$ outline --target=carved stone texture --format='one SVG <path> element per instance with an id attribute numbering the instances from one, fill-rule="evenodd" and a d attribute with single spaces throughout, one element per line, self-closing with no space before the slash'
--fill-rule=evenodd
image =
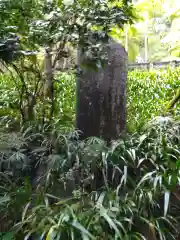
<path id="1" fill-rule="evenodd" d="M 126 84 L 128 68 L 128 59 L 127 54 L 125 50 L 120 44 L 116 43 L 110 43 L 105 46 L 104 49 L 108 57 L 103 68 L 98 70 L 99 71 L 84 69 L 83 71 L 77 79 L 77 101 L 76 124 L 77 129 L 83 132 L 83 136 L 84 138 L 92 136 L 101 137 L 108 141 L 115 139 L 120 135 L 120 133 L 124 132 L 126 127 Z M 79 49 L 78 54 L 78 64 L 80 67 L 83 62 L 83 56 Z"/>

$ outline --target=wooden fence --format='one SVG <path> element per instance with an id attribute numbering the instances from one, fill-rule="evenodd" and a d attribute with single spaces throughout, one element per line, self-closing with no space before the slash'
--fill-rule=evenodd
<path id="1" fill-rule="evenodd" d="M 150 62 L 136 63 L 130 64 L 128 65 L 130 72 L 131 70 L 140 69 L 144 70 L 157 69 L 165 69 L 169 67 L 176 67 L 180 66 L 180 61 L 175 60 L 175 61 L 159 62 Z"/>

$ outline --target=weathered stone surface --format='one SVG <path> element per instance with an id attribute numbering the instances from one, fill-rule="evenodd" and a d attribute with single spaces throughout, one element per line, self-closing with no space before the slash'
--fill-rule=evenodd
<path id="1" fill-rule="evenodd" d="M 87 70 L 83 70 L 83 72 L 77 80 L 77 106 L 76 127 L 83 132 L 84 137 L 94 136 L 101 137 L 108 141 L 117 138 L 119 134 L 125 131 L 126 125 L 126 82 L 128 69 L 128 65 L 127 54 L 124 48 L 120 44 L 116 43 L 111 43 L 106 45 L 104 49 L 108 56 L 103 69 L 99 69 L 99 71 Z M 80 51 L 78 53 L 78 65 L 82 65 L 80 64 L 83 63 L 83 57 Z"/>

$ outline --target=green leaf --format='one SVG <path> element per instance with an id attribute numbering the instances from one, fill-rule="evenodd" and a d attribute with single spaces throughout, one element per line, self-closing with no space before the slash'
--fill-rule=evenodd
<path id="1" fill-rule="evenodd" d="M 13 240 L 14 238 L 14 234 L 15 233 L 10 232 L 2 234 L 2 236 L 0 236 L 0 239 L 3 240 Z"/>
<path id="2" fill-rule="evenodd" d="M 55 240 L 55 238 L 57 235 L 57 230 L 56 232 L 55 227 L 51 227 L 46 237 L 46 240 Z"/>
<path id="3" fill-rule="evenodd" d="M 63 4 L 67 6 L 69 6 L 73 4 L 74 2 L 74 0 L 63 0 Z"/>
<path id="4" fill-rule="evenodd" d="M 89 232 L 89 231 L 84 228 L 79 222 L 75 221 L 74 220 L 71 224 L 72 226 L 79 230 L 80 230 L 81 234 L 84 235 L 88 236 L 90 239 L 95 239 L 95 237 L 90 233 Z"/>
<path id="5" fill-rule="evenodd" d="M 147 137 L 146 133 L 145 135 L 144 133 L 142 136 L 141 134 L 139 141 L 140 141 L 139 146 L 140 146 Z"/>
<path id="6" fill-rule="evenodd" d="M 168 215 L 167 214 L 168 209 L 169 205 L 170 196 L 170 192 L 168 191 L 166 191 L 164 195 L 164 216 Z"/>
<path id="7" fill-rule="evenodd" d="M 111 219 L 107 213 L 107 211 L 102 205 L 100 208 L 100 214 L 103 218 L 104 216 L 104 218 L 108 223 L 110 228 L 113 229 L 115 229 L 113 230 L 117 233 L 116 234 L 120 235 L 120 233 L 116 225 L 112 219 Z"/>
<path id="8" fill-rule="evenodd" d="M 11 200 L 10 196 L 7 195 L 5 196 L 0 197 L 0 205 L 8 202 Z"/>

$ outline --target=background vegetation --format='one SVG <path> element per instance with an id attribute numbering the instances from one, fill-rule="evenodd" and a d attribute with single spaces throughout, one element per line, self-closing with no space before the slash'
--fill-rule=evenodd
<path id="1" fill-rule="evenodd" d="M 167 71 L 161 70 L 143 71 L 137 70 L 129 72 L 127 84 L 127 118 L 128 130 L 131 132 L 142 128 L 145 123 L 155 117 L 162 115 L 168 115 L 168 106 L 171 99 L 175 96 L 180 84 L 179 81 L 180 69 L 178 68 L 174 69 L 170 68 Z M 58 73 L 55 77 L 55 87 L 57 107 L 55 117 L 56 128 L 57 127 L 74 129 L 75 120 L 76 96 L 76 77 L 73 73 Z M 3 120 L 8 119 L 7 126 L 11 123 L 11 120 L 17 120 L 21 117 L 17 101 L 18 92 L 15 87 L 13 78 L 8 74 L 1 74 L 1 86 L 0 84 L 1 97 L 0 101 L 1 105 L 0 114 Z M 171 112 L 175 116 L 179 116 L 179 103 L 177 102 L 176 106 Z"/>
<path id="2" fill-rule="evenodd" d="M 116 29 L 117 34 L 116 36 L 124 45 L 128 51 L 129 59 L 130 62 L 139 61 L 164 61 L 179 60 L 180 56 L 180 50 L 179 41 L 180 31 L 179 27 L 180 17 L 180 2 L 177 0 L 172 0 L 168 1 L 164 0 L 154 0 L 150 1 L 146 0 L 133 0 L 139 17 L 139 21 L 132 25 L 125 25 L 124 30 L 120 30 Z"/>

